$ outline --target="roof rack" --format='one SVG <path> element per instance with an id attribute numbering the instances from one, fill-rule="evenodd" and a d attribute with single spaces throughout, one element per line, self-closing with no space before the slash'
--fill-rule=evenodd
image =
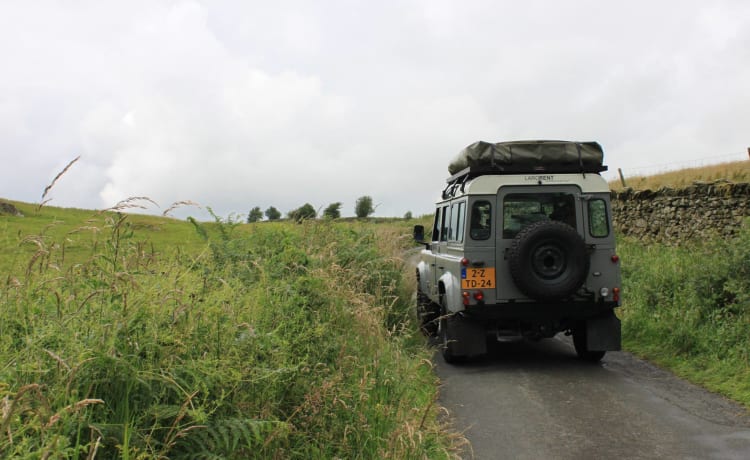
<path id="1" fill-rule="evenodd" d="M 496 165 L 492 167 L 468 167 L 451 176 L 446 179 L 447 185 L 443 191 L 442 196 L 445 199 L 455 196 L 457 191 L 464 191 L 466 183 L 475 178 L 486 175 L 538 174 L 598 174 L 608 170 L 608 166 L 604 165 L 587 164 L 564 165 L 556 164 L 558 165 L 540 165 L 536 166 L 524 165 Z"/>

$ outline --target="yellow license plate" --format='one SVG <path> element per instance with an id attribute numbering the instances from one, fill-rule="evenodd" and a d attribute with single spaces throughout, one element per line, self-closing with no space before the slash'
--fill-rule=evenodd
<path id="1" fill-rule="evenodd" d="M 495 289 L 495 268 L 462 268 L 462 276 L 461 285 L 462 289 Z"/>

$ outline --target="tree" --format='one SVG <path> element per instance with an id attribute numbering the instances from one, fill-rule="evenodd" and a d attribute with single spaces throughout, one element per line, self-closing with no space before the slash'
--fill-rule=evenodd
<path id="1" fill-rule="evenodd" d="M 254 223 L 262 220 L 263 218 L 263 213 L 260 208 L 260 207 L 255 206 L 249 213 L 247 219 L 247 223 Z"/>
<path id="2" fill-rule="evenodd" d="M 300 222 L 304 220 L 315 219 L 317 215 L 317 212 L 313 206 L 309 203 L 305 203 L 304 205 L 299 208 L 289 211 L 288 215 L 289 219 L 295 220 L 296 222 Z"/>
<path id="3" fill-rule="evenodd" d="M 404 216 L 404 219 L 407 220 L 407 221 L 412 219 L 413 217 L 412 213 L 411 211 L 407 211 Z"/>
<path id="4" fill-rule="evenodd" d="M 365 218 L 374 212 L 373 201 L 370 196 L 363 196 L 358 198 L 355 205 L 355 215 L 359 218 Z"/>
<path id="5" fill-rule="evenodd" d="M 337 219 L 341 217 L 340 209 L 342 205 L 341 201 L 330 204 L 323 212 L 324 217 L 331 219 Z"/>
<path id="6" fill-rule="evenodd" d="M 269 221 L 272 221 L 277 220 L 281 218 L 281 212 L 276 208 L 272 206 L 270 206 L 265 212 L 265 216 L 267 217 Z"/>

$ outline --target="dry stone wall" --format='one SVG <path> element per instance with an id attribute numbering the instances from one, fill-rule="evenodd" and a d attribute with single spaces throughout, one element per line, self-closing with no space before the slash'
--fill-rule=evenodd
<path id="1" fill-rule="evenodd" d="M 4 201 L 0 201 L 0 215 L 23 216 L 21 212 L 12 204 Z"/>
<path id="2" fill-rule="evenodd" d="M 698 183 L 682 189 L 663 188 L 656 191 L 647 190 L 637 191 L 630 189 L 620 192 L 612 192 L 613 219 L 617 231 L 622 235 L 634 237 L 646 241 L 653 241 L 671 244 L 677 244 L 691 240 L 718 236 L 730 237 L 736 234 L 750 215 L 750 183 L 733 183 L 722 181 L 711 183 Z"/>

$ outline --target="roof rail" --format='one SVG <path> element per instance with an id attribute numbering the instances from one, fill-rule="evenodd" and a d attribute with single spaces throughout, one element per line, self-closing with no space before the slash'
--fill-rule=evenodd
<path id="1" fill-rule="evenodd" d="M 442 196 L 445 199 L 455 196 L 457 191 L 463 192 L 467 182 L 477 177 L 487 175 L 537 174 L 598 174 L 608 170 L 608 166 L 588 164 L 562 165 L 542 165 L 530 167 L 529 165 L 496 165 L 492 167 L 468 167 L 451 176 L 446 179 L 447 185 L 443 191 Z"/>

